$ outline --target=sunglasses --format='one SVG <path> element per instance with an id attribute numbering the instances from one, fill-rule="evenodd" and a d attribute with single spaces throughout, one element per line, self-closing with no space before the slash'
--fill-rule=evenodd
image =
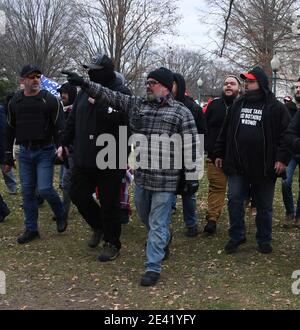
<path id="1" fill-rule="evenodd" d="M 31 74 L 25 77 L 31 80 L 36 79 L 34 78 L 40 79 L 42 75 L 40 74 Z"/>
<path id="2" fill-rule="evenodd" d="M 148 84 L 151 88 L 152 87 L 156 85 L 160 83 L 158 82 L 153 80 L 149 80 L 145 82 L 145 85 L 148 86 Z"/>

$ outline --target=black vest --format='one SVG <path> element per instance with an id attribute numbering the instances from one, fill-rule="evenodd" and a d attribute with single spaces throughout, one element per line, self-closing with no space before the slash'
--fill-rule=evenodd
<path id="1" fill-rule="evenodd" d="M 55 109 L 59 110 L 59 101 L 47 91 L 43 90 L 37 95 L 30 97 L 25 97 L 23 92 L 17 93 L 11 101 L 10 106 L 16 121 L 16 143 L 20 144 L 33 141 L 42 143 L 47 142 L 51 143 L 53 134 L 53 122 L 51 119 L 51 112 Z"/>

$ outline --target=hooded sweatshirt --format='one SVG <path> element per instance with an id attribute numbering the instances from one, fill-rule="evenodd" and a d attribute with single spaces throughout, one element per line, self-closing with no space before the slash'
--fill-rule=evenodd
<path id="1" fill-rule="evenodd" d="M 175 73 L 174 76 L 174 80 L 178 86 L 177 91 L 177 95 L 176 100 L 184 104 L 191 112 L 194 118 L 197 127 L 198 133 L 198 134 L 202 134 L 206 135 L 207 133 L 207 127 L 205 118 L 201 108 L 191 97 L 187 96 L 186 95 L 186 83 L 184 78 L 181 74 Z"/>
<path id="2" fill-rule="evenodd" d="M 216 157 L 224 160 L 223 169 L 227 175 L 239 174 L 245 176 L 252 182 L 256 182 L 263 178 L 267 177 L 275 179 L 276 175 L 274 168 L 276 162 L 279 161 L 288 166 L 291 154 L 288 150 L 284 140 L 285 131 L 289 123 L 289 115 L 283 104 L 277 100 L 270 90 L 267 76 L 261 68 L 256 67 L 250 72 L 256 76 L 260 86 L 260 91 L 253 93 L 251 92 L 237 100 L 229 110 L 216 144 L 214 153 Z"/>

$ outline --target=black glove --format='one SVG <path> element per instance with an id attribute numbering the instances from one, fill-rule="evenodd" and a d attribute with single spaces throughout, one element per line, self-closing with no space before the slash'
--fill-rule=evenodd
<path id="1" fill-rule="evenodd" d="M 83 77 L 78 75 L 77 73 L 68 71 L 62 71 L 61 73 L 68 76 L 67 79 L 70 84 L 75 86 L 79 86 L 81 87 L 83 86 L 85 82 Z"/>
<path id="2" fill-rule="evenodd" d="M 5 154 L 4 164 L 9 166 L 13 167 L 14 165 L 13 153 L 12 152 L 8 152 L 8 150 Z"/>

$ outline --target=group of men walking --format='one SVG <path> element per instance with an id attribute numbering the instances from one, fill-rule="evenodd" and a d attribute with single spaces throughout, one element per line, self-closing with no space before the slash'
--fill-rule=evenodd
<path id="1" fill-rule="evenodd" d="M 187 229 L 186 235 L 192 237 L 198 234 L 196 206 L 196 195 L 199 185 L 199 169 L 198 158 L 199 134 L 205 134 L 205 149 L 207 153 L 208 205 L 204 234 L 215 235 L 225 200 L 226 189 L 228 183 L 229 240 L 225 247 L 226 253 L 235 253 L 240 245 L 246 242 L 245 218 L 245 201 L 252 198 L 257 210 L 256 217 L 258 252 L 271 254 L 273 201 L 276 178 L 287 173 L 287 177 L 283 182 L 284 199 L 287 212 L 284 226 L 294 221 L 295 213 L 290 194 L 292 177 L 300 150 L 300 116 L 298 111 L 293 122 L 289 127 L 290 116 L 286 107 L 276 99 L 269 88 L 268 78 L 263 70 L 257 67 L 239 77 L 230 74 L 225 78 L 222 96 L 208 105 L 205 115 L 195 101 L 187 96 L 184 77 L 165 68 L 159 68 L 149 73 L 146 82 L 146 97 L 133 96 L 119 73 L 115 72 L 112 60 L 107 55 L 97 54 L 85 66 L 90 79 L 85 79 L 74 72 L 64 72 L 69 80 L 59 90 L 64 107 L 58 100 L 48 92 L 40 89 L 41 70 L 29 64 L 21 70 L 21 80 L 25 90 L 17 91 L 7 106 L 6 148 L 4 160 L 5 172 L 9 172 L 13 164 L 13 143 L 20 145 L 19 165 L 25 223 L 25 232 L 17 239 L 21 245 L 39 237 L 37 192 L 49 202 L 57 224 L 57 229 L 59 233 L 65 232 L 71 200 L 93 231 L 89 246 L 95 249 L 103 239 L 104 245 L 98 261 L 105 262 L 117 259 L 121 248 L 121 224 L 120 191 L 127 170 L 122 167 L 100 169 L 97 162 L 98 155 L 105 153 L 107 145 L 97 143 L 99 137 L 108 134 L 118 142 L 115 149 L 119 150 L 120 127 L 126 127 L 128 132 L 144 137 L 149 147 L 135 145 L 141 159 L 145 155 L 157 160 L 158 167 L 139 166 L 135 170 L 135 204 L 138 215 L 145 225 L 147 232 L 145 273 L 141 279 L 141 286 L 153 286 L 159 281 L 163 261 L 168 257 L 172 237 L 169 227 L 177 193 L 183 197 L 183 216 Z M 66 166 L 63 185 L 63 202 L 53 187 L 54 159 L 60 159 Z M 168 154 L 169 168 L 161 166 L 166 161 L 164 153 L 153 139 L 162 136 L 179 136 L 184 143 L 174 143 Z M 1 197 L 1 218 L 5 218 L 10 212 Z M 92 197 L 97 186 L 100 205 Z M 182 155 L 182 167 L 176 166 L 176 157 Z M 296 101 L 300 103 L 300 81 L 298 92 L 296 88 Z M 297 209 L 296 224 L 300 221 L 300 214 Z M 242 79 L 246 88 L 242 93 Z M 118 155 L 115 163 L 120 164 Z M 81 88 L 78 95 L 76 86 Z"/>

